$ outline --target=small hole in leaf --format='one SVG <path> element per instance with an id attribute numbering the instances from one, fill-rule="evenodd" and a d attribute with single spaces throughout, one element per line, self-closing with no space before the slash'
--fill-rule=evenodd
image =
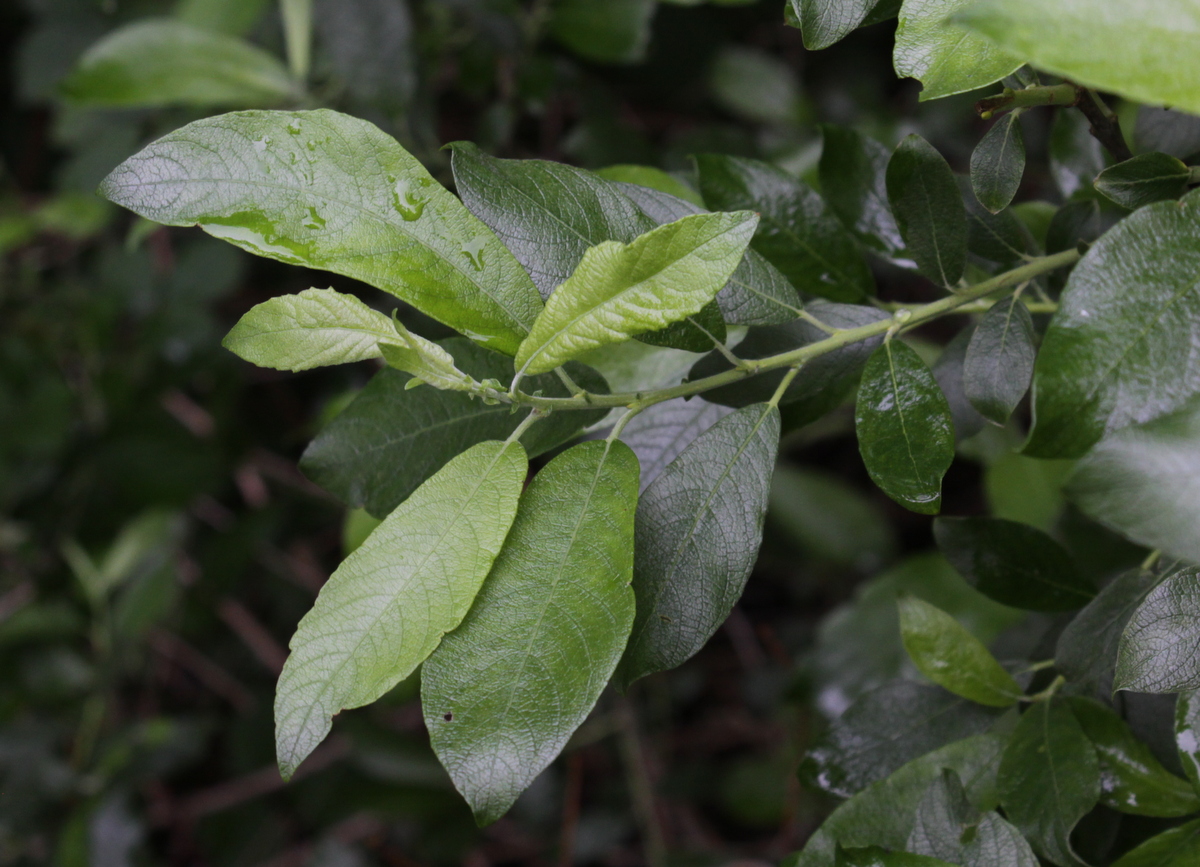
<path id="1" fill-rule="evenodd" d="M 453 720 L 453 712 L 448 712 L 443 715 L 443 719 L 448 722 Z"/>

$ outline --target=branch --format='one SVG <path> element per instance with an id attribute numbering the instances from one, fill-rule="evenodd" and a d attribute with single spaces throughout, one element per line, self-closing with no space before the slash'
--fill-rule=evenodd
<path id="1" fill-rule="evenodd" d="M 1080 89 L 1080 98 L 1076 105 L 1088 120 L 1091 134 L 1107 149 L 1118 162 L 1122 162 L 1133 157 L 1121 131 L 1118 117 L 1102 101 L 1095 91 Z"/>
<path id="2" fill-rule="evenodd" d="M 996 113 L 1019 108 L 1054 105 L 1067 106 L 1076 105 L 1080 99 L 1081 90 L 1071 83 L 1051 86 L 1037 86 L 1016 90 L 1007 87 L 999 94 L 979 100 L 976 104 L 976 110 L 983 119 L 991 119 Z"/>

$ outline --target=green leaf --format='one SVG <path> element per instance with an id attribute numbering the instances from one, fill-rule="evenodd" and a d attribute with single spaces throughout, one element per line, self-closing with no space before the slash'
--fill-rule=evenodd
<path id="1" fill-rule="evenodd" d="M 1195 791 L 1200 793 L 1200 691 L 1181 691 L 1177 697 L 1175 719 L 1175 741 L 1181 764 Z"/>
<path id="2" fill-rule="evenodd" d="M 841 797 L 851 797 L 869 785 L 887 777 L 906 763 L 955 741 L 982 733 L 995 723 L 997 712 L 938 689 L 902 679 L 897 679 L 862 696 L 813 743 L 799 769 L 800 778 L 808 786 Z"/>
<path id="3" fill-rule="evenodd" d="M 287 779 L 330 731 L 332 717 L 342 710 L 373 702 L 413 671 L 463 619 L 500 549 L 515 517 L 528 463 L 520 444 L 489 442 L 475 446 L 448 463 L 381 523 L 362 545 L 342 563 L 322 589 L 312 610 L 302 619 L 290 643 L 291 651 L 277 685 L 275 710 L 277 754 L 282 775 Z"/>
<path id="4" fill-rule="evenodd" d="M 864 369 L 856 403 L 855 420 L 860 452 L 872 480 L 892 499 L 911 510 L 923 514 L 938 514 L 941 502 L 941 480 L 954 458 L 954 435 L 949 406 L 929 369 L 912 348 L 897 340 L 886 342 L 873 352 Z"/>
<path id="5" fill-rule="evenodd" d="M 904 243 L 889 204 L 886 183 L 886 169 L 892 153 L 883 144 L 850 128 L 826 124 L 821 126 L 823 145 L 819 165 L 819 175 L 821 191 L 832 210 L 863 244 L 877 252 L 893 258 L 904 255 Z"/>
<path id="6" fill-rule="evenodd" d="M 780 464 L 776 469 L 771 485 L 769 520 L 803 551 L 818 560 L 855 568 L 864 573 L 873 572 L 882 564 L 890 560 L 896 546 L 896 539 L 890 523 L 876 502 L 855 486 L 835 475 Z"/>
<path id="7" fill-rule="evenodd" d="M 1034 427 L 1024 452 L 1037 457 L 1078 457 L 1108 433 L 1173 412 L 1200 392 L 1200 366 L 1183 362 L 1200 342 L 1200 296 L 1194 276 L 1200 268 L 1200 193 L 1191 193 L 1179 202 L 1161 202 L 1135 212 L 1101 237 L 1074 268 L 1043 340 L 1035 371 L 1033 389 Z"/>
<path id="8" fill-rule="evenodd" d="M 1107 0 L 1059 0 L 1051 5 L 1035 0 L 985 0 L 972 4 L 955 3 L 962 8 L 955 21 L 988 39 L 989 49 L 1006 51 L 1039 68 L 1066 77 L 1079 84 L 1108 91 L 1146 103 L 1172 106 L 1195 113 L 1200 112 L 1200 63 L 1193 48 L 1200 29 L 1200 7 L 1175 0 L 1141 0 L 1135 3 L 1112 3 Z"/>
<path id="9" fill-rule="evenodd" d="M 339 101 L 348 97 L 366 110 L 397 115 L 411 105 L 418 83 L 416 67 L 420 56 L 416 44 L 416 28 L 409 3 L 380 0 L 318 0 L 316 7 L 315 34 L 339 85 L 344 86 L 346 93 Z"/>
<path id="10" fill-rule="evenodd" d="M 909 851 L 972 867 L 1038 867 L 1037 858 L 1019 831 L 994 812 L 981 813 L 970 804 L 958 775 L 953 770 L 947 770 L 929 786 L 920 803 L 907 847 Z"/>
<path id="11" fill-rule="evenodd" d="M 196 121 L 154 142 L 116 168 L 101 185 L 102 195 L 156 222 L 182 226 L 200 225 L 206 232 L 262 256 L 348 276 L 388 291 L 442 322 L 497 350 L 514 353 L 542 306 L 528 276 L 500 241 L 393 139 L 368 122 L 327 110 L 295 112 L 239 112 Z"/>
<path id="12" fill-rule="evenodd" d="M 971 5 L 975 0 L 904 0 L 900 10 L 893 60 L 897 76 L 916 78 L 923 83 L 920 100 L 934 99 L 977 89 L 996 82 L 1020 68 L 1022 60 L 995 47 L 989 41 L 947 20 L 955 13 Z"/>
<path id="13" fill-rule="evenodd" d="M 919 670 L 936 683 L 955 694 L 984 705 L 1002 707 L 1014 705 L 1022 695 L 1021 687 L 996 660 L 983 644 L 947 613 L 917 598 L 905 597 L 898 601 L 902 639 L 906 650 Z"/>
<path id="14" fill-rule="evenodd" d="M 834 867 L 835 845 L 862 847 L 876 845 L 901 850 L 906 846 L 922 798 L 931 783 L 940 778 L 945 768 L 956 772 L 964 784 L 969 800 L 978 809 L 990 809 L 995 806 L 998 796 L 995 789 L 997 761 L 1004 747 L 1004 738 L 997 733 L 988 733 L 956 742 L 912 761 L 902 767 L 885 780 L 872 785 L 838 807 L 809 840 L 802 851 L 784 860 L 785 867 Z"/>
<path id="15" fill-rule="evenodd" d="M 1136 151 L 1159 151 L 1181 159 L 1189 158 L 1200 151 L 1200 116 L 1170 109 L 1144 105 L 1139 107 L 1133 133 Z"/>
<path id="16" fill-rule="evenodd" d="M 591 0 L 558 0 L 553 7 L 548 27 L 550 33 L 559 41 L 581 57 L 598 62 L 627 64 L 642 61 L 650 41 L 652 20 L 656 5 L 654 0 L 608 0 L 600 4 Z"/>
<path id="17" fill-rule="evenodd" d="M 847 231 L 818 194 L 800 180 L 767 163 L 738 157 L 704 154 L 696 156 L 701 192 L 707 205 L 722 210 L 750 209 L 762 215 L 752 246 L 781 271 L 793 285 L 802 292 L 844 302 L 858 301 L 874 293 L 873 277 L 852 235 Z"/>
<path id="18" fill-rule="evenodd" d="M 733 44 L 721 49 L 711 63 L 709 78 L 710 89 L 717 104 L 730 113 L 750 123 L 781 125 L 794 125 L 803 117 L 803 103 L 797 74 L 787 63 L 763 49 Z"/>
<path id="19" fill-rule="evenodd" d="M 932 857 L 904 852 L 886 850 L 879 847 L 869 847 L 853 849 L 838 849 L 835 861 L 836 867 L 955 867 L 946 861 Z"/>
<path id="20" fill-rule="evenodd" d="M 1183 816 L 1200 811 L 1200 799 L 1186 781 L 1168 772 L 1154 756 L 1147 745 L 1137 739 L 1124 720 L 1107 707 L 1093 700 L 1080 697 L 1072 697 L 1067 700 L 1075 717 L 1094 746 L 1098 757 L 1101 783 L 1101 803 L 1120 812 L 1138 815 L 1171 818 Z"/>
<path id="21" fill-rule="evenodd" d="M 1118 653 L 1114 690 L 1128 690 L 1145 693 L 1166 693 L 1200 688 L 1200 658 L 1195 651 L 1200 638 L 1200 566 L 1178 570 L 1154 588 L 1132 615 L 1122 634 Z"/>
<path id="22" fill-rule="evenodd" d="M 514 414 L 507 404 L 488 405 L 464 393 L 424 387 L 411 388 L 409 375 L 386 369 L 377 374 L 351 403 L 310 444 L 300 461 L 304 474 L 351 506 L 364 506 L 371 514 L 382 517 L 401 503 L 425 480 L 461 451 L 486 440 L 506 438 L 523 420 L 524 414 Z M 606 409 L 555 413 L 529 427 L 521 440 L 532 457 L 572 439 L 584 427 L 603 419 Z M 480 382 L 490 379 L 507 384 L 513 376 L 512 360 L 458 337 L 440 344 L 453 358 L 457 367 Z M 606 393 L 608 388 L 598 373 L 571 363 L 566 370 L 579 385 L 592 393 Z M 526 380 L 526 386 L 549 396 L 569 397 L 567 387 L 552 373 Z"/>
<path id="23" fill-rule="evenodd" d="M 772 472 L 778 447 L 780 426 L 778 409 L 760 403 L 725 416 L 693 441 L 642 494 L 637 508 L 634 583 L 637 605 L 634 628 L 614 681 L 623 688 L 645 675 L 677 666 L 695 654 L 723 622 L 741 594 L 758 555 Z"/>
<path id="24" fill-rule="evenodd" d="M 187 24 L 212 31 L 237 35 L 244 35 L 254 27 L 262 17 L 269 0 L 181 0 L 174 6 L 174 17 Z"/>
<path id="25" fill-rule="evenodd" d="M 1069 198 L 1079 191 L 1088 189 L 1096 176 L 1102 172 L 1106 165 L 1104 148 L 1091 133 L 1089 123 L 1080 111 L 1058 111 L 1052 121 L 1049 146 L 1050 167 L 1051 173 L 1064 198 Z"/>
<path id="26" fill-rule="evenodd" d="M 683 200 L 703 209 L 703 201 L 698 193 L 682 181 L 661 169 L 649 166 L 625 164 L 619 164 L 597 170 L 593 173 L 609 181 L 634 185 L 649 188 Z"/>
<path id="27" fill-rule="evenodd" d="M 714 424 L 730 413 L 731 409 L 710 403 L 699 397 L 689 399 L 679 398 L 655 404 L 633 417 L 620 433 L 620 440 L 633 450 L 640 463 L 640 491 L 644 491 L 682 451 Z"/>
<path id="28" fill-rule="evenodd" d="M 1069 836 L 1075 824 L 1099 802 L 1101 791 L 1099 765 L 1096 752 L 1067 703 L 1056 700 L 1034 703 L 1023 715 L 1000 761 L 998 779 L 1001 800 L 1008 818 L 1032 843 L 1039 855 L 1063 867 L 1086 867 L 1070 847 Z"/>
<path id="29" fill-rule="evenodd" d="M 1134 209 L 1159 201 L 1177 199 L 1186 192 L 1191 176 L 1190 168 L 1180 160 L 1167 154 L 1154 152 L 1141 154 L 1104 170 L 1095 178 L 1094 185 L 1096 190 L 1123 207 Z"/>
<path id="30" fill-rule="evenodd" d="M 1168 830 L 1149 839 L 1114 862 L 1112 867 L 1190 867 L 1200 861 L 1200 819 Z"/>
<path id="31" fill-rule="evenodd" d="M 970 584 L 990 598 L 1009 606 L 1036 611 L 1072 611 L 1087 605 L 1096 595 L 1095 587 L 1077 568 L 1066 550 L 1044 532 L 1022 523 L 995 518 L 974 517 L 970 518 L 938 518 L 934 523 L 934 536 L 941 551 Z"/>
<path id="32" fill-rule="evenodd" d="M 558 456 L 539 472 L 524 494 L 511 532 L 470 612 L 459 628 L 447 636 L 422 668 L 422 701 L 432 746 L 482 825 L 498 819 L 557 755 L 593 707 L 622 654 L 635 613 L 631 582 L 633 568 L 634 516 L 639 470 L 635 454 L 622 444 L 597 441 L 580 444 Z"/>
<path id="33" fill-rule="evenodd" d="M 676 322 L 662 329 L 637 335 L 638 340 L 649 345 L 667 347 L 690 352 L 711 352 L 716 344 L 725 344 L 727 337 L 726 325 L 716 300 L 705 305 L 698 313 Z"/>
<path id="34" fill-rule="evenodd" d="M 972 187 L 979 202 L 990 212 L 997 213 L 1007 207 L 1017 193 L 1024 172 L 1026 157 L 1019 111 L 1012 111 L 996 122 L 983 137 L 973 152 L 970 163 L 970 171 Z"/>
<path id="35" fill-rule="evenodd" d="M 154 107 L 177 105 L 198 107 L 231 106 L 242 107 L 269 106 L 299 99 L 303 88 L 274 56 L 237 37 L 201 29 L 174 19 L 150 19 L 129 24 L 108 34 L 85 51 L 77 65 L 61 86 L 63 94 L 74 105 L 92 107 Z"/>
<path id="36" fill-rule="evenodd" d="M 812 50 L 824 49 L 836 43 L 862 25 L 874 8 L 887 4 L 878 0 L 789 0 L 790 6 L 795 13 L 797 24 L 801 29 L 805 48 Z"/>
<path id="37" fill-rule="evenodd" d="M 357 297 L 327 289 L 310 288 L 294 295 L 276 297 L 255 306 L 243 316 L 223 340 L 222 345 L 243 359 L 262 367 L 295 371 L 380 357 L 379 341 L 396 339 L 397 334 L 389 317 L 369 307 Z"/>
<path id="38" fill-rule="evenodd" d="M 423 382 L 439 389 L 469 391 L 480 385 L 457 367 L 454 358 L 447 350 L 435 343 L 410 332 L 398 319 L 393 319 L 394 337 L 379 344 L 379 350 L 389 366 L 410 374 L 415 378 L 406 383 L 407 388 L 416 387 Z"/>
<path id="39" fill-rule="evenodd" d="M 953 173 L 943 157 L 925 140 L 914 134 L 901 141 L 890 159 L 886 172 L 887 193 L 899 230 L 907 245 L 907 252 L 923 275 L 945 287 L 956 285 L 965 270 L 968 233 L 965 208 Z"/>
<path id="40" fill-rule="evenodd" d="M 974 325 L 967 325 L 945 346 L 931 367 L 931 371 L 950 408 L 956 442 L 961 442 L 981 432 L 986 426 L 986 421 L 971 404 L 965 394 L 963 368 L 968 347 L 975 330 Z"/>
<path id="41" fill-rule="evenodd" d="M 1037 354 L 1034 345 L 1035 333 L 1031 315 L 1023 302 L 1016 296 L 995 303 L 983 316 L 971 339 L 964 361 L 964 387 L 967 398 L 979 413 L 998 425 L 1005 425 L 1030 386 Z"/>
<path id="42" fill-rule="evenodd" d="M 1067 495 L 1088 515 L 1139 543 L 1194 560 L 1200 559 L 1200 537 L 1196 532 L 1196 518 L 1200 508 L 1200 399 L 1183 410 L 1142 425 L 1131 426 L 1105 437 L 1078 464 L 1067 485 Z M 1172 362 L 1163 359 L 1164 367 L 1155 375 L 1164 379 Z M 1157 357 L 1160 349 L 1153 346 L 1150 350 Z"/>
<path id="43" fill-rule="evenodd" d="M 547 371 L 587 351 L 657 329 L 697 313 L 716 296 L 737 267 L 753 233 L 758 217 L 746 211 L 729 214 L 703 214 L 686 217 L 643 234 L 628 245 L 609 240 L 589 249 L 571 277 L 553 293 L 516 354 L 518 370 L 533 374 Z"/>

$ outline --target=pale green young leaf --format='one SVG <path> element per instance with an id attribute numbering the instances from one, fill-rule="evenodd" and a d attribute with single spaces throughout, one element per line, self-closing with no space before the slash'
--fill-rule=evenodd
<path id="1" fill-rule="evenodd" d="M 918 271 L 944 287 L 955 286 L 963 274 L 966 263 L 968 228 L 964 204 L 952 171 L 940 153 L 915 133 L 901 141 L 890 160 L 886 172 L 887 195 L 901 235 L 907 247 L 907 253 L 916 263 Z"/>
<path id="2" fill-rule="evenodd" d="M 694 314 L 712 301 L 738 266 L 757 224 L 757 217 L 748 211 L 725 214 L 703 214 L 686 217 L 643 234 L 629 244 L 609 240 L 589 249 L 570 278 L 555 291 L 517 352 L 517 370 L 532 374 L 544 372 L 586 352 L 649 331 L 657 330 Z"/>
<path id="3" fill-rule="evenodd" d="M 638 461 L 625 444 L 592 441 L 573 447 L 543 467 L 523 495 L 510 535 L 471 610 L 459 628 L 446 637 L 422 668 L 422 702 L 433 748 L 482 825 L 498 819 L 557 755 L 594 705 L 621 656 L 634 616 L 632 580 Z"/>
<path id="4" fill-rule="evenodd" d="M 1015 704 L 1022 694 L 1021 688 L 984 645 L 950 615 L 934 606 L 914 597 L 906 597 L 898 600 L 902 641 L 910 657 L 921 672 L 942 687 L 957 695 L 988 706 L 1003 707 Z"/>
<path id="5" fill-rule="evenodd" d="M 1107 168 L 1096 177 L 1094 183 L 1095 189 L 1116 203 L 1126 208 L 1135 209 L 1159 201 L 1177 199 L 1185 193 L 1191 179 L 1190 168 L 1176 157 L 1163 153 L 1152 152 L 1137 155 L 1130 159 Z"/>
<path id="6" fill-rule="evenodd" d="M 991 213 L 997 213 L 1007 207 L 1017 193 L 1024 171 L 1026 158 L 1025 147 L 1019 112 L 1013 111 L 1000 118 L 987 132 L 973 151 L 970 163 L 970 175 L 972 187 L 978 201 Z"/>
<path id="7" fill-rule="evenodd" d="M 369 307 L 357 297 L 328 289 L 311 288 L 294 295 L 279 296 L 257 305 L 245 314 L 224 338 L 222 345 L 243 359 L 259 366 L 283 370 L 296 371 L 380 357 L 378 343 L 396 339 L 397 334 L 389 317 Z"/>
<path id="8" fill-rule="evenodd" d="M 386 340 L 380 342 L 379 349 L 384 359 L 390 367 L 409 373 L 415 378 L 407 385 L 414 388 L 420 381 L 444 390 L 469 390 L 478 385 L 470 376 L 457 368 L 454 358 L 447 350 L 432 341 L 410 332 L 397 318 L 390 322 L 393 326 L 393 334 Z"/>
<path id="9" fill-rule="evenodd" d="M 148 19 L 120 27 L 91 46 L 62 85 L 62 92 L 73 105 L 92 107 L 154 107 L 176 105 L 199 107 L 230 106 L 271 106 L 299 99 L 303 88 L 273 55 L 235 36 L 214 32 L 171 19 Z"/>
<path id="10" fill-rule="evenodd" d="M 1178 570 L 1155 587 L 1132 615 L 1123 632 L 1118 652 L 1114 689 L 1146 693 L 1164 693 L 1200 689 L 1200 659 L 1195 650 L 1200 637 L 1200 566 Z"/>
<path id="11" fill-rule="evenodd" d="M 924 101 L 977 89 L 993 83 L 1016 71 L 1024 63 L 1021 59 L 997 48 L 988 40 L 949 21 L 950 16 L 971 5 L 975 0 L 904 0 L 900 10 L 893 60 L 897 75 L 919 79 L 924 84 L 919 98 Z"/>
<path id="12" fill-rule="evenodd" d="M 727 415 L 694 440 L 641 495 L 636 518 L 634 589 L 637 598 L 636 619 L 630 639 L 614 680 L 624 687 L 645 675 L 675 667 L 694 655 L 720 626 L 740 596 L 758 555 L 773 468 L 778 448 L 780 424 L 778 409 L 760 403 Z"/>
<path id="13" fill-rule="evenodd" d="M 156 141 L 117 167 L 102 184 L 101 194 L 149 219 L 172 225 L 194 225 L 257 255 L 353 277 L 396 295 L 422 311 L 490 347 L 512 354 L 542 307 L 531 280 L 502 243 L 397 142 L 370 123 L 328 110 L 291 112 L 237 112 L 193 122 Z"/>
<path id="14" fill-rule="evenodd" d="M 1004 425 L 1028 390 L 1032 378 L 1036 356 L 1034 326 L 1028 308 L 1018 297 L 1012 297 L 996 303 L 985 313 L 970 340 L 963 363 L 964 391 L 972 406 L 987 419 L 998 425 Z"/>
<path id="15" fill-rule="evenodd" d="M 973 30 L 972 39 L 986 38 L 985 51 L 1005 51 L 1039 68 L 1066 77 L 1082 85 L 1109 91 L 1149 104 L 1174 106 L 1189 112 L 1200 112 L 1200 61 L 1194 49 L 1200 34 L 1200 4 L 1175 0 L 1138 0 L 1134 3 L 1105 0 L 984 0 L 974 3 L 954 3 L 960 10 L 955 24 Z"/>
<path id="16" fill-rule="evenodd" d="M 1200 862 L 1200 820 L 1194 820 L 1188 823 L 1167 830 L 1151 838 L 1125 854 L 1113 863 L 1112 867 L 1191 867 Z"/>
<path id="17" fill-rule="evenodd" d="M 288 778 L 330 731 L 332 717 L 341 710 L 369 704 L 411 673 L 463 619 L 501 548 L 515 516 L 527 469 L 525 451 L 518 443 L 487 442 L 462 453 L 433 476 L 381 523 L 362 545 L 342 563 L 322 589 L 312 610 L 302 619 L 289 645 L 291 651 L 277 685 L 275 709 L 277 757 L 283 777 Z"/>

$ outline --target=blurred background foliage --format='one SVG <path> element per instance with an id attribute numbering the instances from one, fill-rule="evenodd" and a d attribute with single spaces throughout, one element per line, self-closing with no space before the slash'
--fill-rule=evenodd
<path id="1" fill-rule="evenodd" d="M 701 864 L 776 860 L 806 839 L 832 805 L 801 787 L 794 767 L 823 720 L 909 665 L 899 643 L 892 592 L 902 587 L 953 613 L 983 639 L 994 640 L 1018 618 L 970 590 L 932 549 L 928 521 L 896 507 L 870 484 L 857 454 L 848 407 L 787 433 L 771 499 L 766 546 L 745 597 L 717 638 L 683 668 L 640 684 L 627 699 L 608 694 L 560 759 L 501 822 L 479 831 L 429 749 L 412 680 L 374 706 L 341 715 L 334 736 L 286 787 L 275 772 L 271 706 L 286 637 L 364 524 L 295 469 L 302 447 L 375 372 L 371 363 L 288 375 L 248 366 L 220 348 L 219 339 L 244 310 L 271 296 L 329 284 L 330 277 L 254 258 L 195 230 L 167 229 L 136 219 L 92 195 L 102 176 L 148 141 L 201 116 L 244 107 L 331 107 L 373 120 L 450 183 L 445 142 L 468 138 L 498 156 L 563 160 L 591 168 L 636 164 L 685 174 L 695 152 L 764 158 L 816 184 L 822 122 L 849 125 L 890 145 L 911 131 L 927 136 L 961 172 L 983 130 L 966 95 L 918 106 L 916 82 L 896 80 L 890 64 L 894 20 L 874 25 L 821 53 L 806 52 L 777 0 L 316 0 L 310 63 L 288 52 L 278 6 L 262 0 L 12 0 L 0 5 L 0 669 L 0 865 L 284 865 Z M 990 513 L 1057 530 L 1082 560 L 1109 574 L 1141 556 L 1065 508 L 1058 490 L 1064 467 L 1012 454 L 1020 435 L 961 415 L 961 454 L 944 486 L 947 514 Z M 1074 194 L 1067 243 L 1110 219 L 1078 182 L 1103 158 L 1085 131 L 1033 110 L 1022 117 L 1031 158 L 1024 185 L 1028 221 Z M 175 40 L 127 81 L 103 65 L 113 43 L 168 24 Z M 921 344 L 952 399 L 963 351 L 938 324 Z M 874 262 L 883 300 L 927 299 L 928 286 L 883 262 Z M 1048 618 L 1028 617 L 1001 642 L 1035 643 Z M 382 305 L 378 292 L 333 277 L 336 287 Z M 409 327 L 438 338 L 440 326 L 406 310 Z M 224 74 L 236 60 L 254 75 Z M 300 86 L 287 68 L 311 68 Z"/>

